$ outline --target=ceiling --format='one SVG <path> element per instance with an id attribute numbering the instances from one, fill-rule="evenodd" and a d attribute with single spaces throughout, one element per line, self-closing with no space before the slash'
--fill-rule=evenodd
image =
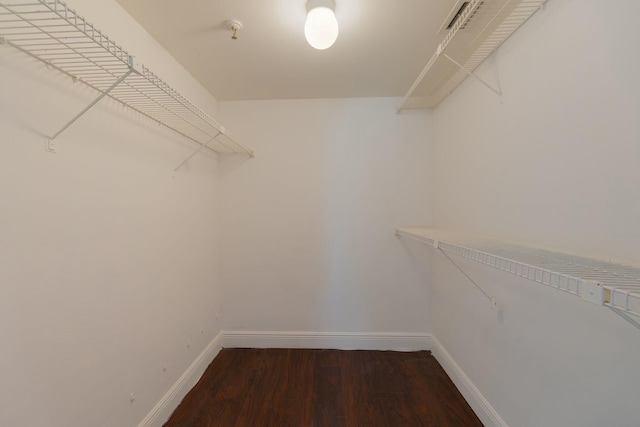
<path id="1" fill-rule="evenodd" d="M 336 0 L 336 15 L 341 29 L 336 45 L 324 51 L 315 50 L 306 43 L 303 30 L 306 16 L 306 0 L 116 0 L 153 36 L 203 85 L 219 100 L 327 98 L 404 96 L 445 35 L 439 28 L 460 0 Z M 231 19 L 239 20 L 244 26 L 234 41 L 225 22 Z"/>

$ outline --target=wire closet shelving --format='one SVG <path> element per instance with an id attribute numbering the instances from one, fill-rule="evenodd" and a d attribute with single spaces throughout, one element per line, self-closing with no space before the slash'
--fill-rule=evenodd
<path id="1" fill-rule="evenodd" d="M 454 15 L 450 28 L 437 48 L 406 94 L 398 107 L 398 112 L 407 109 L 433 108 L 452 92 L 469 76 L 473 77 L 498 95 L 502 95 L 501 91 L 477 76 L 474 72 L 488 57 L 544 4 L 547 0 L 479 0 L 461 1 L 455 4 L 462 10 Z"/>
<path id="2" fill-rule="evenodd" d="M 53 140 L 104 96 L 114 99 L 199 145 L 198 151 L 204 148 L 220 153 L 241 153 L 253 156 L 253 151 L 239 142 L 236 137 L 210 116 L 168 85 L 144 65 L 138 64 L 128 52 L 60 0 L 15 0 L 10 2 L 0 1 L 0 43 L 11 46 L 43 62 L 49 67 L 57 70 L 101 93 L 94 101 L 57 132 L 49 137 L 49 141 Z"/>
<path id="3" fill-rule="evenodd" d="M 627 314 L 640 316 L 640 268 L 634 267 L 546 250 L 513 244 L 495 240 L 475 238 L 437 229 L 408 227 L 395 229 L 397 235 L 426 244 L 442 251 L 460 256 L 480 263 L 580 297 L 592 303 L 610 307 L 637 326 L 638 322 L 633 319 L 628 318 Z"/>

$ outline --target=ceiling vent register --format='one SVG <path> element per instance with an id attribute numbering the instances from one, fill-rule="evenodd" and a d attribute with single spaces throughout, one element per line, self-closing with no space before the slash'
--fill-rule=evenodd
<path id="1" fill-rule="evenodd" d="M 401 102 L 398 111 L 406 109 L 432 108 L 436 106 L 469 76 L 475 77 L 500 96 L 501 92 L 480 79 L 473 74 L 477 67 L 509 37 L 532 15 L 544 4 L 546 0 L 473 0 L 466 2 L 458 2 L 441 27 L 441 31 L 449 29 L 443 39 Z"/>

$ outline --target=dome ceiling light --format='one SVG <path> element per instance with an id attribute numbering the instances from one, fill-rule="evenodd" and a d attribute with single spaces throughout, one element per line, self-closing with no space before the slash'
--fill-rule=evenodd
<path id="1" fill-rule="evenodd" d="M 307 9 L 307 16 L 304 31 L 307 42 L 314 48 L 320 50 L 324 50 L 332 46 L 337 39 L 339 31 L 338 23 L 335 14 L 335 0 L 309 0 L 306 5 Z"/>

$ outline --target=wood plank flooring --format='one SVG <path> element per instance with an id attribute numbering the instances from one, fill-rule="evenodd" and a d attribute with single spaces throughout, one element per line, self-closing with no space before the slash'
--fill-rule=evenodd
<path id="1" fill-rule="evenodd" d="M 272 349 L 223 349 L 208 368 L 199 382 L 178 407 L 164 427 L 207 427 L 222 426 L 245 427 L 332 427 L 457 426 L 470 427 L 483 426 L 430 352 L 350 351 L 328 350 Z"/>

